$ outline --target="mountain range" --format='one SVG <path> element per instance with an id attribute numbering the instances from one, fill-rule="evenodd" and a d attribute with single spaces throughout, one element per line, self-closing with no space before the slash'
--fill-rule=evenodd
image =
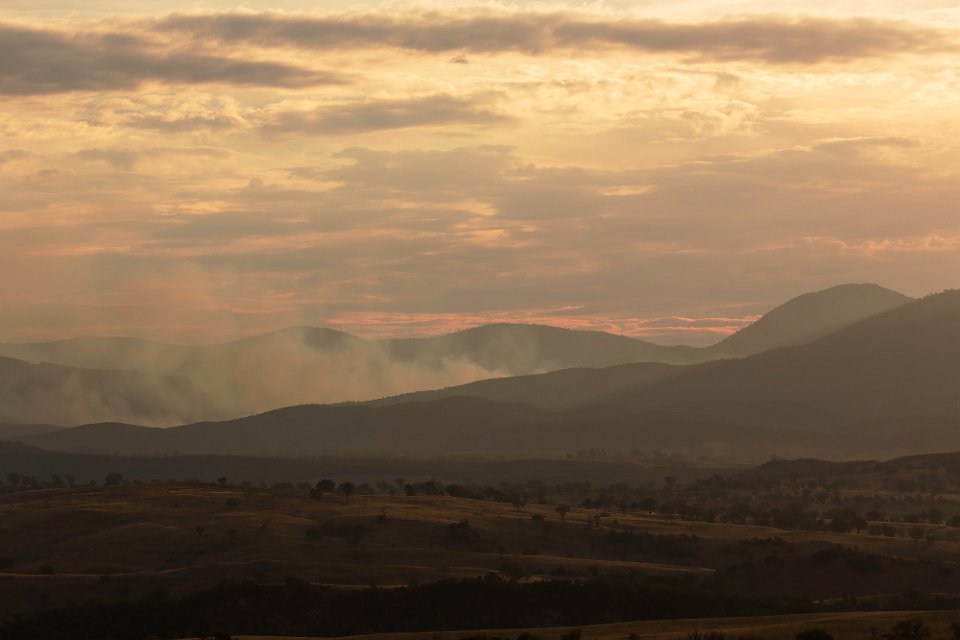
<path id="1" fill-rule="evenodd" d="M 229 421 L 195 423 L 163 430 L 115 423 L 86 425 L 19 438 L 27 444 L 58 451 L 125 453 L 216 453 L 258 455 L 383 454 L 407 456 L 544 454 L 557 455 L 590 447 L 621 450 L 665 448 L 754 460 L 772 453 L 829 457 L 872 457 L 960 448 L 960 292 L 948 291 L 873 314 L 807 342 L 768 350 L 741 358 L 713 360 L 685 366 L 656 363 L 638 363 L 600 368 L 577 368 L 543 374 L 477 382 L 461 386 L 362 403 L 293 406 Z"/>
<path id="2" fill-rule="evenodd" d="M 494 324 L 429 338 L 367 340 L 327 328 L 295 327 L 221 344 L 202 346 L 173 345 L 132 338 L 77 338 L 52 342 L 0 344 L 0 405 L 0 421 L 15 423 L 52 423 L 66 425 L 110 421 L 159 426 L 235 418 L 289 405 L 369 400 L 446 387 L 455 388 L 384 402 L 390 403 L 462 394 L 459 384 L 487 380 L 465 393 L 496 400 L 528 402 L 546 409 L 568 409 L 600 396 L 676 371 L 667 365 L 691 365 L 721 358 L 742 357 L 772 348 L 810 341 L 857 320 L 901 305 L 910 298 L 875 285 L 843 285 L 791 300 L 752 325 L 711 347 L 664 346 L 625 336 L 536 325 Z M 563 370 L 618 367 L 601 374 Z M 498 382 L 492 378 L 514 378 L 513 382 Z M 542 386 L 542 398 L 532 390 Z M 555 384 L 554 375 L 568 382 Z M 550 389 L 565 389 L 559 396 Z"/>

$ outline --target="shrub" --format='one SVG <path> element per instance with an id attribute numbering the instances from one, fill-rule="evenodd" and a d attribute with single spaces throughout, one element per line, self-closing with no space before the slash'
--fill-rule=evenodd
<path id="1" fill-rule="evenodd" d="M 465 542 L 479 539 L 479 534 L 470 524 L 468 520 L 464 520 L 459 522 L 449 524 L 446 529 L 445 537 L 448 542 Z"/>
<path id="2" fill-rule="evenodd" d="M 883 640 L 926 640 L 931 638 L 932 634 L 929 628 L 920 619 L 906 619 L 892 626 L 889 632 L 882 636 Z"/>

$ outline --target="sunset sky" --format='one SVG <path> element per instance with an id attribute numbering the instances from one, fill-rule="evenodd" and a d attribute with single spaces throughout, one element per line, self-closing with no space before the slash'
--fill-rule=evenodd
<path id="1" fill-rule="evenodd" d="M 430 3 L 357 1 L 3 0 L 0 12 L 0 340 L 33 340 L 85 335 L 132 335 L 181 342 L 204 342 L 300 324 L 328 326 L 369 337 L 425 335 L 496 321 L 530 322 L 606 330 L 663 342 L 710 343 L 792 296 L 844 282 L 875 282 L 913 296 L 960 285 L 960 6 L 948 1 L 662 1 Z"/>

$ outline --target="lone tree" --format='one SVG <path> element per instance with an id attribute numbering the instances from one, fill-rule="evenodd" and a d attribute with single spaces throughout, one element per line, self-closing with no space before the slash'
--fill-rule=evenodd
<path id="1" fill-rule="evenodd" d="M 658 504 L 656 498 L 649 497 L 642 500 L 639 504 L 640 508 L 646 510 L 648 514 L 654 514 L 657 508 Z"/>
<path id="2" fill-rule="evenodd" d="M 561 520 L 565 520 L 566 515 L 570 511 L 570 507 L 565 504 L 560 504 L 554 509 L 560 516 Z"/>
<path id="3" fill-rule="evenodd" d="M 218 477 L 217 481 L 220 487 L 225 487 L 227 484 L 227 478 L 225 477 Z"/>
<path id="4" fill-rule="evenodd" d="M 106 475 L 105 480 L 105 484 L 109 486 L 116 486 L 122 483 L 123 479 L 122 474 L 115 472 Z"/>

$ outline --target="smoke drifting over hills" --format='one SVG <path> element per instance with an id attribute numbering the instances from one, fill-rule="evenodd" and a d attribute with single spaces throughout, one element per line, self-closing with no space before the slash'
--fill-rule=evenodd
<path id="1" fill-rule="evenodd" d="M 211 346 L 170 345 L 129 338 L 82 338 L 46 343 L 0 344 L 0 355 L 25 361 L 8 360 L 0 375 L 0 421 L 71 425 L 102 421 L 169 426 L 205 420 L 230 419 L 292 405 L 364 401 L 430 390 L 445 389 L 416 395 L 409 399 L 433 398 L 462 393 L 458 385 L 491 378 L 504 379 L 471 387 L 470 395 L 486 396 L 480 389 L 494 389 L 492 399 L 512 398 L 550 408 L 568 408 L 591 398 L 599 398 L 638 380 L 668 375 L 673 369 L 644 366 L 615 370 L 601 380 L 592 378 L 567 391 L 552 391 L 541 401 L 529 399 L 528 385 L 552 384 L 553 378 L 513 381 L 508 378 L 568 369 L 651 363 L 681 367 L 722 357 L 742 357 L 773 348 L 805 343 L 863 318 L 903 304 L 907 297 L 875 285 L 846 285 L 800 297 L 772 311 L 760 321 L 712 347 L 663 346 L 623 336 L 534 325 L 494 324 L 431 338 L 366 340 L 331 329 L 296 327 Z M 562 374 L 575 381 L 577 374 Z"/>
<path id="2" fill-rule="evenodd" d="M 358 454 L 434 456 L 459 454 L 506 455 L 555 455 L 592 448 L 665 448 L 694 453 L 758 459 L 780 451 L 796 455 L 884 456 L 893 451 L 915 452 L 959 448 L 957 390 L 960 380 L 960 292 L 951 291 L 908 303 L 861 320 L 807 344 L 776 349 L 747 357 L 686 366 L 631 365 L 545 374 L 537 380 L 516 379 L 509 397 L 493 382 L 466 386 L 449 395 L 429 394 L 372 404 L 310 405 L 288 407 L 235 420 L 197 423 L 165 430 L 118 424 L 93 424 L 25 437 L 24 442 L 46 449 L 85 453 L 219 453 L 243 455 L 285 455 Z M 572 405 L 558 406 L 555 398 L 569 397 Z"/>
<path id="3" fill-rule="evenodd" d="M 119 348 L 108 339 L 89 342 L 82 339 L 53 345 L 7 345 L 4 352 L 34 361 L 65 362 L 73 367 L 19 363 L 9 359 L 10 366 L 0 373 L 10 383 L 0 391 L 4 400 L 0 420 L 11 422 L 36 422 L 62 424 L 107 421 L 129 422 L 154 426 L 167 426 L 202 420 L 233 418 L 292 404 L 355 401 L 508 374 L 509 370 L 490 370 L 468 360 L 449 357 L 431 358 L 430 362 L 406 361 L 391 357 L 382 345 L 351 338 L 324 345 L 311 344 L 307 339 L 315 330 L 298 328 L 222 346 L 191 348 L 128 340 Z M 90 370 L 91 365 L 109 370 Z M 96 347 L 106 347 L 110 356 Z"/>

